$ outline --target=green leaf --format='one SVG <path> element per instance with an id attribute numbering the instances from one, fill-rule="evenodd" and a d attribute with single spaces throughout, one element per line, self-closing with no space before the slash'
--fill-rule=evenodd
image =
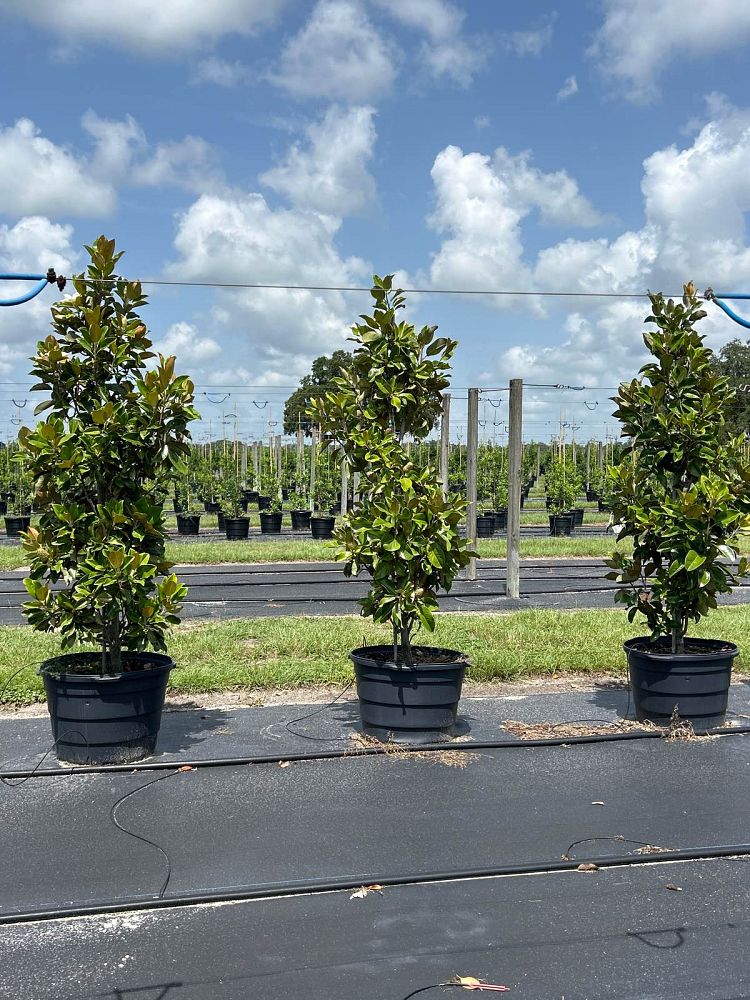
<path id="1" fill-rule="evenodd" d="M 685 568 L 688 572 L 692 572 L 701 567 L 706 560 L 706 556 L 698 553 L 691 549 L 685 558 Z"/>

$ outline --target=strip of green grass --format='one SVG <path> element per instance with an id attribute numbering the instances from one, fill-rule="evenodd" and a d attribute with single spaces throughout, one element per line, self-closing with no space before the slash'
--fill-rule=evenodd
<path id="1" fill-rule="evenodd" d="M 293 688 L 311 684 L 343 684 L 352 677 L 347 652 L 364 643 L 389 642 L 388 631 L 354 616 L 328 618 L 303 617 L 191 623 L 175 629 L 168 647 L 179 668 L 171 674 L 170 692 L 196 694 L 233 690 L 260 691 L 271 688 Z M 622 611 L 575 611 L 531 610 L 502 615 L 440 614 L 437 631 L 425 642 L 467 652 L 471 661 L 470 678 L 477 681 L 512 680 L 571 672 L 586 674 L 625 672 L 625 659 L 620 644 L 636 632 Z M 22 627 L 2 627 L 0 637 L 0 703 L 22 705 L 43 700 L 43 688 L 35 670 L 40 661 L 59 652 L 58 640 Z M 693 634 L 733 640 L 743 649 L 750 649 L 750 605 L 715 610 Z M 28 666 L 12 680 L 10 674 L 24 663 Z"/>
<path id="2" fill-rule="evenodd" d="M 242 542 L 171 543 L 167 545 L 167 556 L 179 565 L 205 565 L 225 563 L 267 563 L 332 561 L 334 548 L 323 542 L 299 540 L 273 542 L 246 541 Z M 521 558 L 551 558 L 577 557 L 604 558 L 610 556 L 615 549 L 614 536 L 575 536 L 554 538 L 544 536 L 521 539 Z M 0 570 L 18 569 L 28 564 L 28 559 L 20 546 L 0 546 Z M 478 553 L 485 558 L 506 558 L 506 540 L 498 538 L 478 542 Z M 742 538 L 739 544 L 740 553 L 750 554 L 750 538 Z M 629 543 L 624 543 L 621 548 L 626 551 Z"/>

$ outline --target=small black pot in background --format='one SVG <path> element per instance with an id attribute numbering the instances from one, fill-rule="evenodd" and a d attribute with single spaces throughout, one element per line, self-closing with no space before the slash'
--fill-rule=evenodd
<path id="1" fill-rule="evenodd" d="M 177 513 L 177 530 L 179 535 L 199 535 L 200 521 L 201 515 L 185 515 Z"/>
<path id="2" fill-rule="evenodd" d="M 221 509 L 220 503 L 212 501 L 204 501 L 204 506 L 207 513 L 211 513 L 218 514 Z"/>
<path id="3" fill-rule="evenodd" d="M 586 489 L 586 498 L 588 502 L 595 502 L 598 498 L 598 494 L 594 490 Z"/>
<path id="4" fill-rule="evenodd" d="M 251 504 L 257 502 L 258 496 L 258 492 L 255 490 L 251 490 L 247 489 L 243 491 L 244 500 Z"/>
<path id="5" fill-rule="evenodd" d="M 66 654 L 44 662 L 38 671 L 43 677 L 57 758 L 61 761 L 78 764 L 108 764 L 131 763 L 153 754 L 156 745 L 169 673 L 174 666 L 172 659 L 165 655 L 149 652 L 123 653 L 125 663 L 147 663 L 155 665 L 146 669 L 129 670 L 111 677 L 66 671 L 66 665 L 88 661 L 95 667 L 100 658 L 98 653 Z"/>
<path id="6" fill-rule="evenodd" d="M 0 499 L 0 516 L 7 514 L 7 501 L 4 499 Z"/>
<path id="7" fill-rule="evenodd" d="M 333 533 L 335 525 L 335 516 L 319 515 L 310 517 L 310 527 L 313 539 L 324 540 L 333 538 Z"/>
<path id="8" fill-rule="evenodd" d="M 549 515 L 550 536 L 560 537 L 570 535 L 573 527 L 573 517 L 569 514 L 562 514 L 558 515 Z"/>
<path id="9" fill-rule="evenodd" d="M 224 529 L 227 540 L 232 540 L 247 539 L 249 535 L 249 518 L 245 517 L 239 517 L 235 518 L 223 517 Z"/>
<path id="10" fill-rule="evenodd" d="M 494 532 L 495 528 L 495 518 L 493 514 L 485 513 L 487 514 L 481 514 L 476 517 L 476 533 L 478 538 L 490 538 Z"/>
<path id="11" fill-rule="evenodd" d="M 507 531 L 507 510 L 499 510 L 494 512 L 495 532 Z"/>
<path id="12" fill-rule="evenodd" d="M 598 508 L 599 512 L 609 512 L 610 508 L 605 502 L 598 498 Z"/>
<path id="13" fill-rule="evenodd" d="M 571 512 L 574 516 L 574 527 L 580 527 L 583 525 L 584 515 L 584 508 L 573 508 Z"/>
<path id="14" fill-rule="evenodd" d="M 292 529 L 296 531 L 307 530 L 310 528 L 310 524 L 311 514 L 309 510 L 292 510 L 291 515 Z"/>
<path id="15" fill-rule="evenodd" d="M 27 531 L 30 525 L 30 515 L 11 516 L 6 514 L 4 518 L 5 522 L 7 537 L 20 537 L 22 532 Z"/>
<path id="16" fill-rule="evenodd" d="M 217 513 L 218 527 L 219 531 L 225 531 L 226 522 L 226 518 L 224 513 L 220 509 Z"/>
<path id="17" fill-rule="evenodd" d="M 271 496 L 259 495 L 257 497 L 258 510 L 260 511 L 267 510 L 271 503 Z"/>
<path id="18" fill-rule="evenodd" d="M 283 514 L 280 512 L 260 512 L 260 525 L 262 534 L 279 534 L 281 531 Z"/>
<path id="19" fill-rule="evenodd" d="M 672 654 L 670 641 L 665 638 L 654 644 L 647 636 L 627 640 L 623 647 L 627 655 L 631 688 L 637 720 L 650 721 L 660 725 L 668 726 L 675 707 L 680 718 L 689 721 L 696 732 L 719 726 L 725 721 L 733 661 L 739 651 L 735 644 L 718 640 L 690 638 L 685 640 L 690 651 L 680 654 Z"/>

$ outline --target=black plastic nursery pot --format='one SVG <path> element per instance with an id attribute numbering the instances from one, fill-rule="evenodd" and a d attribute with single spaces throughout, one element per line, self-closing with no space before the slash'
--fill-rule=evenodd
<path id="1" fill-rule="evenodd" d="M 0 499 L 0 516 L 7 514 L 7 501 L 3 499 Z"/>
<path id="2" fill-rule="evenodd" d="M 685 640 L 686 653 L 672 654 L 670 639 L 660 639 L 655 643 L 648 637 L 638 637 L 626 641 L 622 646 L 627 654 L 631 689 L 637 720 L 668 726 L 676 707 L 680 719 L 689 721 L 697 733 L 720 725 L 725 721 L 733 662 L 739 651 L 735 644 L 720 640 L 689 638 Z"/>
<path id="3" fill-rule="evenodd" d="M 319 515 L 310 517 L 310 527 L 313 538 L 319 540 L 332 539 L 336 520 L 334 516 Z"/>
<path id="4" fill-rule="evenodd" d="M 507 510 L 494 511 L 495 532 L 505 531 L 507 528 Z"/>
<path id="5" fill-rule="evenodd" d="M 310 524 L 311 514 L 309 510 L 292 510 L 291 515 L 292 529 L 296 531 L 307 530 L 310 528 Z"/>
<path id="6" fill-rule="evenodd" d="M 494 514 L 487 513 L 476 516 L 476 533 L 478 538 L 490 538 L 494 532 L 495 528 L 495 519 Z"/>
<path id="7" fill-rule="evenodd" d="M 266 534 L 278 534 L 281 532 L 282 520 L 282 512 L 260 512 L 260 521 L 261 533 Z"/>
<path id="8" fill-rule="evenodd" d="M 179 535 L 198 535 L 200 528 L 200 521 L 201 515 L 189 515 L 177 514 L 177 530 Z"/>
<path id="9" fill-rule="evenodd" d="M 245 517 L 240 517 L 234 518 L 224 517 L 224 529 L 227 540 L 247 539 L 249 535 L 249 518 Z"/>
<path id="10" fill-rule="evenodd" d="M 563 514 L 559 515 L 549 515 L 550 536 L 560 537 L 570 535 L 573 527 L 573 517 L 569 514 Z"/>
<path id="11" fill-rule="evenodd" d="M 598 508 L 599 512 L 609 512 L 610 508 L 605 502 L 598 498 Z"/>
<path id="12" fill-rule="evenodd" d="M 218 529 L 220 531 L 225 531 L 226 525 L 226 518 L 223 512 L 220 509 L 217 513 Z"/>
<path id="13" fill-rule="evenodd" d="M 574 508 L 571 512 L 574 516 L 574 527 L 579 527 L 583 525 L 584 515 L 584 508 Z"/>
<path id="14" fill-rule="evenodd" d="M 20 537 L 22 532 L 27 531 L 30 525 L 31 516 L 25 515 L 18 516 L 4 515 L 6 531 L 8 537 Z"/>
<path id="15" fill-rule="evenodd" d="M 417 646 L 412 649 L 417 662 L 414 667 L 392 662 L 392 646 L 361 646 L 349 654 L 354 667 L 361 720 L 365 733 L 383 741 L 416 743 L 425 742 L 440 742 L 453 735 L 462 686 L 468 662 L 464 654 L 455 650 Z"/>
<path id="16" fill-rule="evenodd" d="M 127 670 L 112 677 L 72 671 L 70 667 L 83 665 L 96 670 L 101 660 L 100 653 L 79 653 L 62 655 L 44 662 L 38 670 L 44 682 L 57 758 L 62 762 L 77 764 L 117 764 L 134 762 L 154 753 L 158 736 L 168 677 L 175 664 L 169 656 L 148 652 L 122 654 Z"/>
<path id="17" fill-rule="evenodd" d="M 204 506 L 207 513 L 211 513 L 218 514 L 221 508 L 220 503 L 211 501 L 204 501 Z"/>
<path id="18" fill-rule="evenodd" d="M 598 500 L 598 495 L 595 491 L 586 489 L 586 498 L 588 502 L 593 502 Z"/>
<path id="19" fill-rule="evenodd" d="M 258 495 L 257 500 L 258 510 L 260 511 L 267 510 L 271 503 L 271 496 Z"/>
<path id="20" fill-rule="evenodd" d="M 243 496 L 245 500 L 249 503 L 256 503 L 258 498 L 258 492 L 254 490 L 245 489 L 247 490 L 243 490 Z"/>

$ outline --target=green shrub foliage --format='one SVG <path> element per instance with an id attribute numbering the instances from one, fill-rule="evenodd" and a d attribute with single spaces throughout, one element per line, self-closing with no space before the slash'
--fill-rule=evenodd
<path id="1" fill-rule="evenodd" d="M 393 627 L 394 661 L 413 665 L 412 639 L 417 628 L 434 631 L 438 589 L 449 590 L 456 575 L 473 555 L 457 531 L 466 507 L 459 497 L 444 498 L 435 468 L 428 464 L 419 469 L 410 459 L 405 442 L 407 434 L 420 441 L 430 433 L 441 413 L 442 393 L 448 386 L 449 361 L 458 343 L 446 338 L 435 338 L 436 327 L 425 327 L 420 331 L 396 318 L 405 301 L 402 290 L 392 288 L 392 276 L 375 277 L 371 295 L 374 300 L 373 314 L 360 316 L 361 322 L 352 328 L 356 348 L 351 366 L 335 381 L 337 388 L 311 403 L 310 415 L 336 443 L 352 471 L 360 473 L 360 503 L 335 531 L 345 572 L 349 577 L 366 568 L 372 576 L 371 590 L 361 603 L 365 615 Z"/>
<path id="2" fill-rule="evenodd" d="M 188 424 L 199 415 L 193 407 L 193 383 L 185 376 L 174 376 L 175 357 L 154 356 L 146 328 L 136 311 L 146 303 L 140 284 L 114 277 L 114 269 L 122 254 L 115 251 L 115 242 L 100 236 L 91 248 L 87 276 L 74 278 L 75 296 L 52 306 L 53 334 L 38 343 L 31 374 L 38 380 L 34 388 L 49 395 L 34 411 L 48 414 L 33 430 L 22 427 L 18 442 L 28 455 L 36 487 L 35 502 L 42 513 L 39 528 L 31 528 L 23 541 L 32 566 L 25 584 L 32 599 L 23 606 L 29 622 L 36 630 L 61 633 L 63 650 L 81 642 L 102 647 L 102 673 L 120 672 L 123 652 L 165 648 L 165 633 L 179 618 L 180 603 L 186 593 L 165 557 L 164 516 L 161 501 L 174 477 L 183 473 L 189 446 Z"/>
<path id="3" fill-rule="evenodd" d="M 670 636 L 674 653 L 682 651 L 688 627 L 717 606 L 717 594 L 727 593 L 747 568 L 747 560 L 742 559 L 736 572 L 733 563 L 738 554 L 731 542 L 738 532 L 750 530 L 750 467 L 743 457 L 741 438 L 726 440 L 723 413 L 735 394 L 726 377 L 717 374 L 711 351 L 704 346 L 704 337 L 695 331 L 695 324 L 707 314 L 700 307 L 692 285 L 686 285 L 682 302 L 666 301 L 661 294 L 651 295 L 652 314 L 645 320 L 658 328 L 642 336 L 653 360 L 640 369 L 640 377 L 622 385 L 613 400 L 628 443 L 621 464 L 608 470 L 608 498 L 618 539 L 633 538 L 633 556 L 618 552 L 610 562 L 610 578 L 623 584 L 615 599 L 628 606 L 631 623 L 640 612 L 644 617 L 653 637 Z"/>

